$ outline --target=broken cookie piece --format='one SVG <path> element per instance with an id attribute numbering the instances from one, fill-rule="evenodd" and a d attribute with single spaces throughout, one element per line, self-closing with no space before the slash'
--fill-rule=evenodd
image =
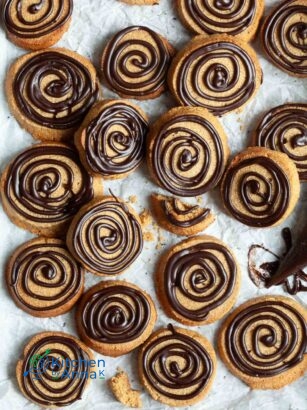
<path id="1" fill-rule="evenodd" d="M 119 371 L 115 376 L 109 379 L 108 383 L 111 390 L 117 400 L 124 405 L 131 408 L 141 408 L 142 404 L 141 397 L 140 398 L 141 392 L 138 390 L 133 390 L 130 383 L 127 373 L 123 371 Z"/>

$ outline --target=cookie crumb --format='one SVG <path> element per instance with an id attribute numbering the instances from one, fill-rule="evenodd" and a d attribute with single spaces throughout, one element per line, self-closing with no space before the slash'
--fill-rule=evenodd
<path id="1" fill-rule="evenodd" d="M 141 394 L 139 390 L 133 390 L 130 383 L 129 378 L 126 372 L 118 370 L 118 373 L 108 381 L 109 386 L 113 394 L 118 401 L 124 405 L 131 408 L 142 408 Z"/>
<path id="2" fill-rule="evenodd" d="M 144 210 L 140 215 L 140 218 L 141 222 L 144 227 L 148 226 L 152 221 L 152 218 L 150 213 L 149 210 L 145 209 Z"/>
<path id="3" fill-rule="evenodd" d="M 145 241 L 148 242 L 153 242 L 154 240 L 154 236 L 152 232 L 144 232 L 143 236 Z"/>
<path id="4" fill-rule="evenodd" d="M 137 201 L 137 196 L 136 195 L 133 195 L 129 196 L 129 202 L 133 204 L 135 204 Z"/>

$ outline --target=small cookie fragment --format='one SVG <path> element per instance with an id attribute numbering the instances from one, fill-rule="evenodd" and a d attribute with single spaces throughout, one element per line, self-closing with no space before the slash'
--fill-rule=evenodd
<path id="1" fill-rule="evenodd" d="M 152 331 L 157 317 L 155 306 L 150 296 L 144 291 L 138 287 L 124 281 L 104 281 L 89 289 L 83 296 L 78 307 L 76 314 L 77 329 L 80 336 L 83 341 L 94 350 L 106 356 L 117 357 L 128 353 L 136 348 L 140 345 L 148 338 Z"/>
<path id="2" fill-rule="evenodd" d="M 150 172 L 156 183 L 173 194 L 179 196 L 192 197 L 203 194 L 217 186 L 222 178 L 229 155 L 229 149 L 227 137 L 218 120 L 205 109 L 198 107 L 178 107 L 172 109 L 160 117 L 150 128 L 148 139 L 147 159 Z"/>
<path id="3" fill-rule="evenodd" d="M 225 34 L 239 36 L 246 41 L 251 40 L 255 35 L 262 15 L 264 10 L 264 0 L 233 0 L 229 1 L 221 0 L 176 0 L 178 12 L 181 19 L 187 28 L 198 34 L 205 34 L 209 35 L 216 34 Z"/>
<path id="4" fill-rule="evenodd" d="M 307 75 L 307 61 L 306 50 L 307 42 L 306 38 L 307 20 L 307 5 L 305 1 L 299 0 L 286 0 L 279 3 L 267 17 L 262 28 L 262 40 L 264 51 L 275 66 L 293 76 L 305 78 Z"/>
<path id="5" fill-rule="evenodd" d="M 35 234 L 50 237 L 60 237 L 66 235 L 66 230 L 74 214 L 76 214 L 80 207 L 92 199 L 95 192 L 103 191 L 99 180 L 89 176 L 81 165 L 77 151 L 71 146 L 59 143 L 34 144 L 16 156 L 3 172 L 1 179 L 1 195 L 3 208 L 12 221 L 18 226 Z"/>
<path id="6" fill-rule="evenodd" d="M 155 213 L 158 224 L 165 229 L 177 235 L 190 236 L 194 235 L 204 230 L 215 221 L 215 217 L 209 209 L 202 208 L 198 205 L 191 205 L 181 201 L 177 198 L 165 196 L 164 195 L 152 194 L 151 197 L 151 201 L 154 213 Z"/>
<path id="7" fill-rule="evenodd" d="M 142 383 L 153 399 L 174 407 L 188 406 L 196 403 L 200 401 L 207 395 L 211 388 L 216 374 L 216 358 L 214 350 L 208 340 L 201 335 L 193 331 L 180 328 L 169 325 L 167 329 L 161 329 L 154 333 L 141 348 L 139 355 L 139 370 L 140 378 Z"/>
<path id="8" fill-rule="evenodd" d="M 143 248 L 143 239 L 141 223 L 138 215 L 124 201 L 112 196 L 106 196 L 93 201 L 84 206 L 75 216 L 69 228 L 67 235 L 67 244 L 70 251 L 83 267 L 96 275 L 103 276 L 117 275 L 123 273 L 137 258 L 140 254 Z"/>
<path id="9" fill-rule="evenodd" d="M 168 83 L 171 91 L 178 103 L 185 106 L 204 107 L 217 116 L 221 116 L 232 111 L 239 112 L 256 94 L 262 82 L 262 71 L 256 54 L 252 47 L 240 39 L 225 34 L 208 36 L 200 35 L 191 40 L 173 59 L 168 75 Z"/>
<path id="10" fill-rule="evenodd" d="M 88 374 L 96 369 L 91 366 L 91 361 L 95 362 L 92 353 L 89 348 L 76 338 L 68 334 L 61 332 L 44 332 L 34 336 L 25 346 L 22 359 L 18 361 L 16 369 L 16 374 L 19 387 L 25 397 L 39 406 L 48 408 L 55 407 L 62 408 L 82 400 L 84 392 L 91 380 Z"/>
<path id="11" fill-rule="evenodd" d="M 99 97 L 100 89 L 96 71 L 92 63 L 84 57 L 72 51 L 62 48 L 53 48 L 26 54 L 17 59 L 10 67 L 6 79 L 6 93 L 10 109 L 22 127 L 32 134 L 34 138 L 44 141 L 72 141 L 72 136 L 82 122 L 86 114 Z"/>
<path id="12" fill-rule="evenodd" d="M 222 317 L 233 307 L 239 292 L 241 280 L 240 268 L 232 251 L 223 242 L 212 236 L 203 235 L 188 239 L 174 246 L 162 257 L 158 266 L 156 277 L 156 291 L 163 307 L 168 316 L 188 326 L 196 326 L 213 323 Z"/>
<path id="13" fill-rule="evenodd" d="M 156 98 L 166 90 L 167 84 L 167 73 L 171 59 L 174 53 L 174 49 L 165 38 L 148 28 L 141 26 L 131 26 L 117 33 L 108 43 L 103 53 L 101 66 L 105 82 L 112 90 L 124 98 L 131 98 L 141 100 Z"/>
<path id="14" fill-rule="evenodd" d="M 279 225 L 291 214 L 298 201 L 300 193 L 300 185 L 299 176 L 295 164 L 290 160 L 286 154 L 263 148 L 255 147 L 251 147 L 246 150 L 238 154 L 231 162 L 223 180 L 221 190 L 223 202 L 230 214 L 240 222 L 248 226 L 262 228 Z"/>
<path id="15" fill-rule="evenodd" d="M 88 114 L 75 136 L 75 144 L 79 152 L 81 161 L 89 173 L 102 176 L 106 179 L 116 179 L 125 177 L 136 169 L 141 163 L 145 155 L 145 141 L 148 130 L 148 118 L 141 108 L 130 102 L 121 100 L 106 100 L 97 104 L 93 108 Z"/>
<path id="16" fill-rule="evenodd" d="M 67 31 L 71 21 L 73 6 L 73 0 L 51 0 L 47 1 L 27 0 L 3 0 L 2 14 L 4 25 L 8 37 L 15 45 L 31 50 L 37 50 L 50 47 L 58 42 L 65 32 Z"/>
<path id="17" fill-rule="evenodd" d="M 279 389 L 291 383 L 301 377 L 307 369 L 307 357 L 306 353 L 307 341 L 307 311 L 297 302 L 290 298 L 279 296 L 266 296 L 250 300 L 237 308 L 226 320 L 222 326 L 218 338 L 218 345 L 221 358 L 232 373 L 254 389 Z"/>
<path id="18" fill-rule="evenodd" d="M 108 384 L 113 394 L 117 400 L 125 406 L 132 408 L 142 408 L 141 391 L 132 389 L 129 378 L 126 372 L 120 371 L 113 378 L 109 379 Z"/>
<path id="19" fill-rule="evenodd" d="M 22 309 L 33 316 L 42 317 L 51 317 L 60 315 L 70 311 L 82 294 L 84 285 L 84 271 L 76 262 L 67 249 L 65 244 L 62 240 L 54 239 L 48 239 L 40 237 L 29 241 L 17 248 L 11 257 L 6 270 L 6 280 L 9 291 L 16 304 Z"/>
<path id="20" fill-rule="evenodd" d="M 258 126 L 253 136 L 253 145 L 264 147 L 285 153 L 291 159 L 295 162 L 301 182 L 307 182 L 307 104 L 295 104 L 285 104 L 274 108 L 265 114 Z"/>

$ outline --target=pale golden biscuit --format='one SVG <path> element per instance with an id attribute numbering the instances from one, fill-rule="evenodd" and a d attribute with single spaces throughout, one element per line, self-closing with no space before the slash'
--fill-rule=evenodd
<path id="1" fill-rule="evenodd" d="M 168 75 L 168 83 L 171 91 L 179 104 L 187 106 L 200 106 L 206 108 L 218 117 L 233 111 L 240 112 L 243 108 L 256 94 L 262 82 L 262 70 L 255 52 L 250 45 L 238 38 L 225 34 L 208 36 L 200 35 L 191 40 L 182 50 L 177 53 L 172 62 Z"/>
<path id="2" fill-rule="evenodd" d="M 93 107 L 88 114 L 79 129 L 75 135 L 75 144 L 79 152 L 82 163 L 90 174 L 101 176 L 105 179 L 118 179 L 126 177 L 140 165 L 145 155 L 145 145 L 148 128 L 148 118 L 141 108 L 131 102 L 123 100 L 104 100 Z"/>
<path id="3" fill-rule="evenodd" d="M 121 403 L 125 406 L 131 408 L 142 408 L 141 391 L 132 389 L 129 378 L 126 372 L 120 370 L 115 376 L 108 380 L 108 384 L 115 398 Z"/>
<path id="4" fill-rule="evenodd" d="M 63 314 L 70 311 L 82 294 L 84 286 L 84 271 L 74 259 L 66 247 L 66 243 L 58 239 L 49 239 L 41 237 L 29 241 L 18 247 L 12 255 L 6 269 L 6 282 L 10 293 L 17 306 L 31 315 L 39 317 L 51 317 Z"/>
<path id="5" fill-rule="evenodd" d="M 191 238 L 179 243 L 168 250 L 161 258 L 157 268 L 156 279 L 156 292 L 167 315 L 172 318 L 188 326 L 196 326 L 213 323 L 225 315 L 233 306 L 237 298 L 240 289 L 241 281 L 240 267 L 233 253 L 228 246 L 218 239 L 211 236 L 204 235 Z"/>
<path id="6" fill-rule="evenodd" d="M 11 66 L 8 71 L 5 84 L 7 100 L 12 113 L 23 128 L 27 130 L 34 138 L 44 141 L 64 141 L 73 142 L 73 135 L 80 125 L 89 110 L 99 97 L 100 91 L 96 70 L 91 62 L 79 54 L 63 48 L 52 48 L 26 54 L 18 58 Z"/>
<path id="7" fill-rule="evenodd" d="M 141 348 L 139 355 L 139 372 L 141 381 L 145 388 L 154 399 L 172 407 L 188 406 L 196 403 L 204 399 L 211 389 L 216 373 L 216 356 L 213 348 L 208 340 L 204 337 L 196 332 L 169 325 L 167 329 L 161 329 L 154 333 Z"/>
<path id="8" fill-rule="evenodd" d="M 44 332 L 36 335 L 27 343 L 24 349 L 22 358 L 18 361 L 16 369 L 16 375 L 19 387 L 25 397 L 39 406 L 46 408 L 61 408 L 77 402 L 80 403 L 91 380 L 90 373 L 96 371 L 94 356 L 88 347 L 76 338 L 64 332 Z M 72 362 L 74 367 L 72 372 Z"/>
<path id="9" fill-rule="evenodd" d="M 290 298 L 279 296 L 266 296 L 250 300 L 237 308 L 226 320 L 220 330 L 218 338 L 218 347 L 221 358 L 232 373 L 254 389 L 279 389 L 291 383 L 301 377 L 307 371 L 307 357 L 306 353 L 307 339 L 306 327 L 307 323 L 307 311 L 297 302 Z"/>
<path id="10" fill-rule="evenodd" d="M 250 147 L 233 158 L 225 175 L 222 183 L 221 190 L 223 202 L 226 208 L 232 216 L 242 223 L 252 227 L 264 228 L 281 224 L 293 211 L 298 201 L 300 194 L 300 185 L 299 176 L 295 164 L 286 154 L 260 147 Z"/>
<path id="11" fill-rule="evenodd" d="M 178 199 L 178 198 L 155 194 L 151 194 L 151 202 L 153 211 L 156 217 L 157 222 L 160 226 L 169 231 L 178 235 L 187 236 L 192 236 L 206 229 L 211 224 L 215 221 L 215 217 L 210 209 L 204 208 L 197 205 L 191 205 Z"/>
<path id="12" fill-rule="evenodd" d="M 155 306 L 150 296 L 144 291 L 138 287 L 125 281 L 104 281 L 89 289 L 83 296 L 77 308 L 76 317 L 77 330 L 82 340 L 94 350 L 106 356 L 117 357 L 128 353 L 138 347 L 148 338 L 152 331 L 156 321 L 157 317 Z"/>

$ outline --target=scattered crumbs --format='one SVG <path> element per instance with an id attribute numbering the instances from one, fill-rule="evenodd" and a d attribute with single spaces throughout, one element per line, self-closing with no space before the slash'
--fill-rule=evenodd
<path id="1" fill-rule="evenodd" d="M 130 197 L 128 198 L 130 203 L 135 204 L 137 201 L 137 196 L 135 195 L 130 195 L 132 196 L 128 196 Z"/>
<path id="2" fill-rule="evenodd" d="M 202 198 L 203 197 L 199 196 L 197 198 L 197 203 L 200 204 L 202 203 Z"/>
<path id="3" fill-rule="evenodd" d="M 143 236 L 145 241 L 148 242 L 153 242 L 154 240 L 154 236 L 152 232 L 144 232 L 144 235 Z"/>
<path id="4" fill-rule="evenodd" d="M 152 221 L 152 218 L 150 213 L 149 210 L 145 209 L 144 210 L 140 215 L 140 218 L 141 222 L 144 227 L 148 226 Z"/>
<path id="5" fill-rule="evenodd" d="M 158 228 L 158 242 L 156 246 L 157 251 L 158 250 L 162 248 L 165 244 L 165 242 L 164 244 L 165 239 L 161 232 L 161 230 L 162 229 Z"/>

